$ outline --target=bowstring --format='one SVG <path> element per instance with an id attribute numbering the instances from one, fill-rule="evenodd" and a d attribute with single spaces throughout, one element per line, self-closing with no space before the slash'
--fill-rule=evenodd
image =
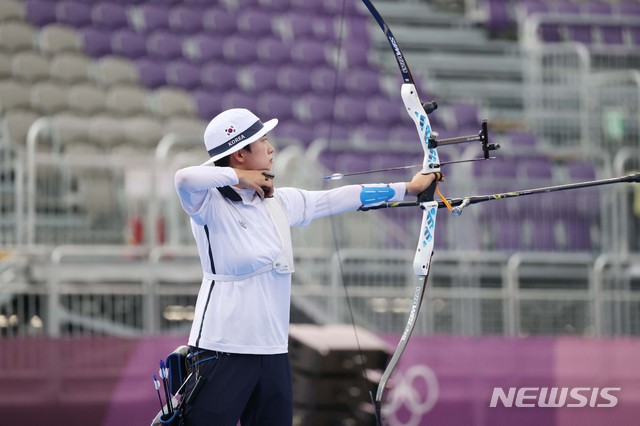
<path id="1" fill-rule="evenodd" d="M 338 232 L 335 219 L 332 213 L 329 218 L 334 246 L 337 258 L 340 278 L 345 295 L 347 309 L 351 323 L 355 338 L 360 367 L 363 381 L 368 392 L 375 410 L 375 402 L 366 367 L 366 359 L 362 350 L 358 334 L 353 307 L 348 287 L 346 283 L 344 266 L 341 251 L 338 242 Z M 346 18 L 346 0 L 342 0 L 341 15 L 338 32 L 338 43 L 336 53 L 336 60 L 335 64 L 336 70 L 335 77 L 333 82 L 332 93 L 333 104 L 335 105 L 338 91 L 340 73 L 342 68 L 343 53 L 343 46 L 345 34 Z M 333 140 L 333 132 L 335 121 L 335 107 L 329 122 L 327 141 L 327 147 L 330 151 Z"/>

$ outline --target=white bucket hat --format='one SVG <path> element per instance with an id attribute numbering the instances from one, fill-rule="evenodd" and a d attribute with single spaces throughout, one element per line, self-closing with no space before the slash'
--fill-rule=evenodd
<path id="1" fill-rule="evenodd" d="M 278 123 L 278 119 L 272 119 L 263 124 L 257 116 L 247 109 L 236 108 L 224 111 L 212 119 L 205 130 L 204 135 L 204 140 L 205 146 L 211 158 L 202 165 L 208 165 L 226 156 L 231 154 L 252 143 L 258 140 L 273 129 Z"/>

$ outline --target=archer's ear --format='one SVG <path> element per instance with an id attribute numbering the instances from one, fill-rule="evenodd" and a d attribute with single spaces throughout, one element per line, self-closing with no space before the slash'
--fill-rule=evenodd
<path id="1" fill-rule="evenodd" d="M 233 162 L 236 164 L 241 164 L 245 162 L 245 158 L 244 153 L 242 149 L 239 150 L 231 154 L 230 163 Z"/>

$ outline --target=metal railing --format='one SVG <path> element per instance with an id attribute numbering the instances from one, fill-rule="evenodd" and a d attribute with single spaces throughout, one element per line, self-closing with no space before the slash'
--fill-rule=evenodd
<path id="1" fill-rule="evenodd" d="M 486 334 L 516 336 L 566 334 L 590 337 L 640 334 L 640 256 L 607 253 L 597 256 L 584 254 L 498 253 L 438 251 L 434 256 L 431 275 L 416 333 L 424 334 L 482 335 Z M 14 279 L 0 286 L 0 336 L 50 335 L 54 337 L 76 335 L 102 335 L 133 336 L 162 333 L 187 333 L 193 317 L 193 307 L 201 282 L 201 266 L 195 249 L 191 246 L 167 246 L 150 250 L 139 247 L 107 246 L 60 246 L 42 257 L 43 268 L 32 283 Z M 376 332 L 387 333 L 401 331 L 406 320 L 416 280 L 411 267 L 413 252 L 408 250 L 343 250 L 336 252 L 303 249 L 297 251 L 292 297 L 292 320 L 298 313 L 310 316 L 318 323 L 350 323 L 349 302 L 356 322 Z M 4 260 L 2 271 L 10 270 L 9 260 Z"/>
<path id="2" fill-rule="evenodd" d="M 551 148 L 577 153 L 581 150 L 585 153 L 602 152 L 600 133 L 607 130 L 609 140 L 625 137 L 621 127 L 615 128 L 626 116 L 633 122 L 638 117 L 631 112 L 637 109 L 637 78 L 632 71 L 640 66 L 640 56 L 637 46 L 631 43 L 605 44 L 596 37 L 601 27 L 618 27 L 623 31 L 640 26 L 640 17 L 542 13 L 534 13 L 519 22 L 520 43 L 528 58 L 525 70 L 526 91 L 525 106 L 528 123 Z M 593 34 L 592 42 L 569 41 L 571 37 L 563 34 L 577 27 L 590 29 Z M 545 41 L 545 31 L 556 31 L 561 40 Z M 593 114 L 606 113 L 609 123 L 603 126 L 601 116 L 594 120 Z M 631 142 L 634 146 L 640 139 L 635 131 Z M 616 89 L 626 85 L 624 96 L 619 96 L 622 92 Z M 612 86 L 604 92 L 599 90 L 607 85 Z M 594 135 L 594 124 L 597 130 Z"/>

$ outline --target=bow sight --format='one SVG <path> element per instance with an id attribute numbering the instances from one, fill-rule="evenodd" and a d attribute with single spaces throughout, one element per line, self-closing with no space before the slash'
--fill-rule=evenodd
<path id="1" fill-rule="evenodd" d="M 498 150 L 501 146 L 498 144 L 489 144 L 488 127 L 487 120 L 482 120 L 481 129 L 477 135 L 462 136 L 458 137 L 437 140 L 436 136 L 432 133 L 429 139 L 428 148 L 433 149 L 439 146 L 480 141 L 482 145 L 483 156 L 485 160 L 493 158 L 489 154 L 490 151 Z M 469 161 L 475 161 L 476 159 L 470 160 L 463 160 L 439 163 L 442 164 L 446 164 L 459 163 Z"/>
<path id="2" fill-rule="evenodd" d="M 437 169 L 444 165 L 495 159 L 495 157 L 491 157 L 489 152 L 500 149 L 500 144 L 489 144 L 488 129 L 487 120 L 483 120 L 480 130 L 477 135 L 472 135 L 438 140 L 433 131 L 429 137 L 428 148 L 432 149 L 442 145 L 447 145 L 480 141 L 482 145 L 483 157 L 434 163 L 427 165 L 431 169 Z M 422 164 L 410 165 L 384 168 L 362 171 L 346 173 L 336 173 L 324 177 L 325 180 L 339 180 L 345 177 L 382 172 L 422 167 Z M 423 107 L 428 114 L 437 108 L 436 101 L 423 104 Z M 430 111 L 426 110 L 430 107 Z"/>

